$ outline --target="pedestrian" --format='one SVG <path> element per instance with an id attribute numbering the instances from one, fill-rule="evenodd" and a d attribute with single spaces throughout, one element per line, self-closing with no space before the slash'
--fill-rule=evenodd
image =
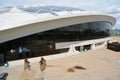
<path id="1" fill-rule="evenodd" d="M 46 61 L 42 56 L 41 59 L 39 63 L 40 65 L 40 69 L 42 72 L 46 69 L 47 63 L 46 65 Z"/>
<path id="2" fill-rule="evenodd" d="M 27 57 L 24 61 L 24 70 L 29 69 L 30 71 L 30 63 L 27 59 Z"/>

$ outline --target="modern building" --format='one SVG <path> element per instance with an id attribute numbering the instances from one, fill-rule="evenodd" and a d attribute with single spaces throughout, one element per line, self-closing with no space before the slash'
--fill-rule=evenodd
<path id="1" fill-rule="evenodd" d="M 112 27 L 114 26 L 116 22 L 115 18 L 112 17 L 108 15 L 91 12 L 80 9 L 68 7 L 50 6 L 26 6 L 22 7 L 16 7 L 1 9 L 0 12 L 0 55 L 2 56 L 0 59 L 6 61 L 17 60 L 25 58 L 29 58 L 43 56 L 47 55 L 60 54 L 68 53 L 69 54 L 79 53 L 82 51 L 93 50 L 104 46 L 106 42 L 110 40 L 111 36 L 110 32 Z"/>

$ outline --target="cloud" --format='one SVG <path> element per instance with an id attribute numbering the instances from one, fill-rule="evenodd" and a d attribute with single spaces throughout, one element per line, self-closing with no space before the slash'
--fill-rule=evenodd
<path id="1" fill-rule="evenodd" d="M 110 15 L 116 18 L 116 24 L 114 28 L 116 29 L 120 29 L 120 12 L 118 13 L 119 12 L 112 14 L 110 14 Z"/>
<path id="2" fill-rule="evenodd" d="M 113 29 L 120 29 L 120 22 L 117 22 L 115 26 L 114 25 Z"/>
<path id="3" fill-rule="evenodd" d="M 113 5 L 113 6 L 106 8 L 108 9 L 106 9 L 102 11 L 109 14 L 113 14 L 120 13 L 120 5 Z"/>
<path id="4" fill-rule="evenodd" d="M 120 5 L 115 5 L 111 6 L 103 10 L 102 12 L 110 15 L 116 18 L 116 23 L 115 27 L 112 28 L 115 29 L 120 29 Z"/>
<path id="5" fill-rule="evenodd" d="M 101 1 L 99 0 L 98 1 L 92 0 L 91 1 L 87 0 L 61 0 L 63 1 L 59 0 L 0 0 L 0 7 L 5 7 L 14 6 L 18 6 L 33 5 L 40 5 L 38 4 L 52 5 L 65 6 L 76 7 L 85 9 L 89 10 L 87 9 L 92 8 L 90 9 L 95 8 L 95 6 L 98 6 Z"/>

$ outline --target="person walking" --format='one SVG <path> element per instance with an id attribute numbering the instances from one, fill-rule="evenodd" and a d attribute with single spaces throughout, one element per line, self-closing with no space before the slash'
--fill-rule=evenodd
<path id="1" fill-rule="evenodd" d="M 43 72 L 46 68 L 47 64 L 46 65 L 46 61 L 42 56 L 41 59 L 39 62 L 40 66 L 40 70 Z"/>
<path id="2" fill-rule="evenodd" d="M 30 71 L 30 63 L 27 59 L 27 57 L 24 61 L 24 70 L 29 69 Z"/>

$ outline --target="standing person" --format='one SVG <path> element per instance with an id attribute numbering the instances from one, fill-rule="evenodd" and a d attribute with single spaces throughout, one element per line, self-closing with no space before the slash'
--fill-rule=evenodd
<path id="1" fill-rule="evenodd" d="M 40 65 L 40 69 L 42 72 L 46 69 L 47 63 L 46 65 L 46 61 L 42 56 L 41 59 L 39 63 Z"/>
<path id="2" fill-rule="evenodd" d="M 24 61 L 24 70 L 29 69 L 30 71 L 30 63 L 27 59 L 27 57 Z"/>
<path id="3" fill-rule="evenodd" d="M 18 48 L 19 58 L 22 59 L 23 50 L 21 46 Z"/>

